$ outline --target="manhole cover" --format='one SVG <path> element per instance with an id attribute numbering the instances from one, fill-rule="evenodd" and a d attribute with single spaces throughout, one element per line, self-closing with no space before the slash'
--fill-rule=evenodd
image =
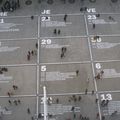
<path id="1" fill-rule="evenodd" d="M 30 0 L 28 0 L 24 3 L 27 5 L 31 5 L 32 3 L 32 1 Z"/>

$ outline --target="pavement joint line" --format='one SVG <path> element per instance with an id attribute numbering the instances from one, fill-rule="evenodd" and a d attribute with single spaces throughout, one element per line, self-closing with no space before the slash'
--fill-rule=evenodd
<path id="1" fill-rule="evenodd" d="M 38 95 L 34 94 L 36 95 L 14 95 L 10 97 L 8 96 L 0 96 L 0 98 L 10 98 L 23 97 L 36 97 Z"/>
<path id="2" fill-rule="evenodd" d="M 67 13 L 67 15 L 88 15 L 91 14 L 92 15 L 92 14 L 98 14 L 98 13 L 103 15 L 111 15 L 114 14 L 114 15 L 120 15 L 120 13 L 101 13 L 101 12 L 96 12 L 96 13 L 88 13 L 88 12 L 83 12 L 83 13 L 82 12 L 79 12 L 79 13 Z M 65 14 L 61 14 L 60 12 L 59 14 L 53 13 L 52 14 L 48 14 L 48 16 L 59 16 L 59 15 L 65 15 Z M 40 16 L 45 16 L 44 14 L 40 14 Z M 46 16 L 47 16 L 47 15 Z"/>
<path id="3" fill-rule="evenodd" d="M 105 34 L 107 35 L 103 34 L 99 35 L 101 34 L 95 34 L 93 35 L 89 35 L 90 37 L 97 36 L 95 35 L 102 37 L 120 37 L 120 34 L 111 34 L 109 35 Z"/>
<path id="4" fill-rule="evenodd" d="M 40 47 L 40 42 L 38 38 L 37 45 L 38 43 L 37 54 L 37 64 L 41 63 L 40 62 L 40 49 L 39 45 Z"/>
<path id="5" fill-rule="evenodd" d="M 85 26 L 87 35 L 88 38 L 89 34 L 87 22 L 86 15 L 84 15 Z"/>
<path id="6" fill-rule="evenodd" d="M 92 66 L 93 77 L 93 79 L 95 75 L 94 62 L 93 57 L 92 50 L 90 42 L 89 33 L 87 21 L 86 16 L 85 14 L 84 17 L 86 29 L 87 34 L 88 38 L 88 44 L 89 48 L 90 56 L 92 63 L 91 62 Z M 94 83 L 96 94 L 96 98 L 98 98 L 98 92 L 97 94 L 98 90 L 96 80 L 94 78 Z M 99 102 L 99 98 L 98 101 L 98 103 L 97 103 L 99 114 L 99 116 L 100 120 L 102 120 L 101 115 L 101 111 Z"/>
<path id="7" fill-rule="evenodd" d="M 86 16 L 84 14 L 85 23 L 87 35 L 88 41 L 89 51 L 91 59 L 92 62 L 93 60 L 92 51 L 90 42 L 89 35 L 88 27 L 87 22 Z"/>
<path id="8" fill-rule="evenodd" d="M 5 67 L 3 66 L 8 67 L 16 67 L 29 66 L 36 66 L 38 64 L 34 63 L 36 64 L 8 64 L 0 65 L 0 67 Z"/>
<path id="9" fill-rule="evenodd" d="M 91 92 L 87 92 L 87 95 L 85 93 L 86 92 L 82 92 L 80 93 L 64 93 L 52 94 L 47 94 L 47 96 L 64 96 L 77 95 L 86 95 L 86 96 L 89 95 L 93 96 L 92 95 Z M 43 94 L 39 94 L 40 97 L 44 95 Z"/>
<path id="10" fill-rule="evenodd" d="M 100 13 L 98 11 L 96 14 L 98 13 L 101 14 L 105 15 L 103 14 L 108 15 L 106 14 L 110 15 L 112 14 L 115 15 L 120 15 L 120 13 Z"/>
<path id="11" fill-rule="evenodd" d="M 7 15 L 9 16 L 0 16 L 0 18 L 29 18 L 33 15 L 21 16 L 23 15 L 19 16 L 21 15 L 11 16 Z M 34 15 L 34 17 L 38 17 L 40 15 Z"/>
<path id="12" fill-rule="evenodd" d="M 52 64 L 50 65 L 55 64 L 78 64 L 87 63 L 91 63 L 92 61 L 81 61 L 82 62 L 66 62 L 52 63 L 40 63 L 41 65 L 46 64 Z M 38 64 L 34 63 L 36 64 L 30 64 L 32 63 L 28 64 L 2 64 L 4 65 L 1 64 L 0 66 L 33 66 Z M 120 60 L 105 60 L 103 61 L 93 61 L 94 62 L 94 63 L 101 62 L 99 63 L 112 62 L 120 62 Z"/>
<path id="13" fill-rule="evenodd" d="M 86 16 L 84 14 L 84 17 L 86 29 L 87 34 L 88 38 L 88 43 L 90 55 L 91 61 L 93 65 L 94 60 L 93 62 L 92 48 L 91 50 L 91 48 L 89 36 L 89 32 L 88 29 Z M 92 67 L 93 71 L 93 76 L 95 76 L 94 67 L 95 66 Z M 97 86 L 96 89 L 97 91 Z"/>
<path id="14" fill-rule="evenodd" d="M 0 41 L 13 41 L 26 40 L 33 40 L 37 39 L 35 40 L 39 39 L 37 37 L 35 38 L 20 38 L 8 39 L 0 39 Z"/>
<path id="15" fill-rule="evenodd" d="M 40 74 L 41 76 L 40 67 L 40 62 L 41 52 L 40 54 L 41 48 L 41 40 L 40 42 L 41 36 L 40 37 L 41 33 L 40 35 L 41 31 L 41 20 L 39 15 L 38 20 L 38 39 L 39 37 L 38 44 L 38 64 L 37 68 L 38 66 L 37 70 L 38 69 L 37 73 L 38 71 L 37 78 L 37 99 L 36 110 L 37 118 L 38 120 L 39 110 L 40 110 L 39 105 L 40 101 L 39 100 L 39 96 L 40 84 L 41 78 Z"/>
<path id="16" fill-rule="evenodd" d="M 45 65 L 43 64 L 48 65 L 59 65 L 63 64 L 61 65 L 68 64 L 80 64 L 91 63 L 91 61 L 82 61 L 80 62 L 64 62 L 52 63 L 40 63 L 40 65 Z"/>
<path id="17" fill-rule="evenodd" d="M 97 12 L 95 13 L 91 13 L 83 12 L 85 13 L 78 12 L 80 13 L 69 13 L 66 15 L 82 15 L 87 14 L 85 15 L 92 14 L 99 14 L 97 13 L 104 15 L 112 15 L 112 14 L 116 15 L 120 15 L 120 13 L 108 13 L 110 12 L 106 13 Z M 0 16 L 0 18 L 21 18 L 19 17 L 24 18 L 30 17 L 34 14 L 30 14 L 26 16 L 25 15 L 21 15 L 11 16 L 10 15 L 6 16 Z M 48 15 L 38 14 L 33 15 L 36 17 L 38 17 L 41 16 L 39 17 L 44 16 L 48 16 Z M 49 15 L 50 16 L 50 15 L 55 16 L 64 15 L 66 14 L 55 14 L 53 13 Z"/>
<path id="18" fill-rule="evenodd" d="M 98 93 L 97 92 L 96 96 L 98 100 L 97 105 L 98 105 L 98 109 L 100 116 L 100 120 L 102 120 L 102 117 L 100 104 Z"/>
<path id="19" fill-rule="evenodd" d="M 38 39 L 38 48 L 37 53 L 38 51 L 37 60 L 38 65 L 40 62 L 40 40 Z M 40 37 L 40 17 L 38 17 L 38 38 Z"/>
<path id="20" fill-rule="evenodd" d="M 69 13 L 66 15 L 82 15 L 95 14 L 99 14 L 97 13 L 104 15 L 112 15 L 112 14 L 116 15 L 120 15 L 120 13 L 100 13 L 102 12 L 90 13 L 86 12 L 82 13 L 81 12 L 79 13 Z M 27 18 L 32 16 L 33 14 L 30 14 L 26 16 L 25 15 L 21 15 L 11 16 L 10 15 L 6 16 L 0 16 L 0 18 Z M 59 16 L 64 15 L 66 14 L 60 14 L 62 13 L 57 14 L 51 13 L 53 14 L 34 14 L 35 18 L 36 17 L 47 16 L 58 16 L 61 15 Z"/>
<path id="21" fill-rule="evenodd" d="M 39 94 L 39 65 L 37 65 L 37 94 Z"/>
<path id="22" fill-rule="evenodd" d="M 38 39 L 40 36 L 40 24 L 41 20 L 40 22 L 40 17 L 38 17 Z"/>
<path id="23" fill-rule="evenodd" d="M 47 36 L 49 37 L 45 37 L 41 36 L 40 38 L 42 39 L 47 38 L 59 38 L 57 39 L 62 38 L 86 38 L 88 36 L 86 35 L 82 36 L 57 36 L 51 37 Z"/>
<path id="24" fill-rule="evenodd" d="M 88 15 L 90 14 L 91 15 L 95 14 L 93 15 L 97 14 L 104 15 L 113 15 L 111 14 L 116 15 L 120 15 L 120 13 L 102 13 L 98 12 L 94 13 L 90 12 L 91 13 L 86 12 L 83 14 Z"/>
<path id="25" fill-rule="evenodd" d="M 87 38 L 88 36 L 86 35 L 84 36 L 63 36 L 59 37 L 61 36 L 57 37 L 58 36 L 54 37 L 48 37 L 50 36 L 46 37 L 40 37 L 41 39 L 48 38 L 59 38 L 57 39 L 62 38 Z M 92 37 L 97 35 L 101 37 L 120 37 L 120 33 L 118 36 L 118 34 L 114 35 L 102 35 L 96 34 L 94 35 L 88 35 L 90 36 L 88 37 Z M 36 39 L 37 39 L 37 38 L 36 37 Z"/>
<path id="26" fill-rule="evenodd" d="M 112 62 L 120 62 L 120 60 L 106 60 L 102 61 L 94 61 L 95 63 L 99 62 L 99 63 Z"/>
<path id="27" fill-rule="evenodd" d="M 120 93 L 120 90 L 115 90 L 117 91 L 98 91 L 98 94 L 107 93 Z"/>
<path id="28" fill-rule="evenodd" d="M 36 113 L 38 117 L 39 114 L 39 96 L 37 96 L 36 99 Z"/>
<path id="29" fill-rule="evenodd" d="M 64 16 L 66 14 L 40 14 L 40 17 L 45 16 Z M 74 16 L 75 14 L 76 16 L 79 15 L 81 16 L 85 14 L 83 13 L 68 13 L 67 15 L 71 16 L 69 15 L 73 16 L 72 15 Z"/>
<path id="30" fill-rule="evenodd" d="M 39 78 L 40 72 L 39 74 L 40 70 L 39 71 L 40 67 L 39 65 L 40 61 L 40 39 L 39 41 L 40 33 L 40 18 L 38 15 L 38 31 L 37 29 L 38 34 L 38 38 L 37 45 L 38 43 L 37 54 L 37 89 L 36 87 L 37 91 L 36 102 L 36 113 L 37 117 L 39 113 L 39 82 L 40 82 Z"/>
<path id="31" fill-rule="evenodd" d="M 82 93 L 65 93 L 51 94 L 46 94 L 50 96 L 50 95 L 53 96 L 64 96 L 69 95 L 67 96 L 72 95 L 85 95 L 85 92 L 80 92 Z M 106 93 L 120 93 L 120 90 L 116 91 L 100 91 L 96 92 L 99 94 Z M 37 95 L 15 95 L 11 96 L 11 98 L 14 97 L 37 97 Z M 9 98 L 9 96 L 0 96 L 0 98 Z M 91 91 L 90 93 L 89 91 L 87 95 L 91 95 Z M 39 94 L 38 96 L 43 96 L 43 94 Z"/>

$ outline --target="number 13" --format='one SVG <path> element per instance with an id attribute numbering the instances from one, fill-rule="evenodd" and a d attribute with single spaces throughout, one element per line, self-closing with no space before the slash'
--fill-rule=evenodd
<path id="1" fill-rule="evenodd" d="M 101 100 L 112 100 L 112 98 L 111 94 L 108 94 L 104 95 L 106 94 L 101 94 Z"/>

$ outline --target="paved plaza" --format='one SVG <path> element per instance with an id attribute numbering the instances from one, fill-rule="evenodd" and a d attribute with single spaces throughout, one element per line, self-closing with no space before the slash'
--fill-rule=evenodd
<path id="1" fill-rule="evenodd" d="M 20 0 L 20 6 L 14 10 L 6 11 L 0 10 L 0 120 L 44 120 L 43 90 L 43 86 L 46 86 L 48 115 L 49 120 L 120 120 L 120 0 L 114 3 L 109 0 L 96 0 L 96 2 L 91 2 L 88 0 Z M 0 8 L 4 5 L 4 1 L 0 6 Z"/>

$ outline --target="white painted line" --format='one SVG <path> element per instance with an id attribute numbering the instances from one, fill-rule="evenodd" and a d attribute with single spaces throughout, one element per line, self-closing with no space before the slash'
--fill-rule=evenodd
<path id="1" fill-rule="evenodd" d="M 39 65 L 40 61 L 40 39 L 39 41 L 40 33 L 40 17 L 38 17 L 38 48 L 37 53 L 38 51 L 37 58 L 37 62 Z"/>
<path id="2" fill-rule="evenodd" d="M 96 80 L 94 78 L 94 83 L 96 92 L 98 91 L 97 86 Z M 93 76 L 94 77 L 95 77 L 95 75 L 94 64 L 92 63 Z"/>
<path id="3" fill-rule="evenodd" d="M 35 38 L 21 38 L 9 39 L 0 39 L 0 41 L 13 41 L 26 40 L 32 40 L 39 39 L 37 37 Z"/>
<path id="4" fill-rule="evenodd" d="M 79 62 L 60 62 L 56 63 L 58 62 L 54 63 L 40 63 L 40 65 L 58 65 L 61 64 L 59 65 L 63 64 L 61 65 L 68 64 L 80 64 L 91 63 L 91 61 L 83 61 Z"/>
<path id="5" fill-rule="evenodd" d="M 101 34 L 103 35 L 95 34 L 93 35 L 89 35 L 90 37 L 97 36 L 95 35 L 102 37 L 120 37 L 120 34 L 115 34 L 105 35 Z"/>
<path id="6" fill-rule="evenodd" d="M 120 15 L 120 13 L 100 13 L 98 14 L 108 15 L 113 15 L 111 14 L 116 15 Z M 99 13 L 95 13 L 97 14 Z M 94 14 L 94 13 L 93 12 L 93 14 Z"/>
<path id="7" fill-rule="evenodd" d="M 97 93 L 96 96 L 98 100 L 98 102 L 97 102 L 99 114 L 100 120 L 102 120 L 102 118 L 100 106 L 100 102 L 98 98 L 99 98 Z"/>
<path id="8" fill-rule="evenodd" d="M 40 36 L 40 17 L 38 17 L 38 39 Z"/>
<path id="9" fill-rule="evenodd" d="M 99 94 L 106 93 L 120 93 L 120 90 L 117 90 L 113 91 L 98 91 Z"/>
<path id="10" fill-rule="evenodd" d="M 13 15 L 4 16 L 0 16 L 0 18 L 17 18 L 24 17 L 22 18 L 31 17 L 33 14 L 29 15 L 26 15 L 28 16 L 23 15 L 19 15 L 13 16 L 15 15 L 11 16 Z M 85 13 L 78 12 L 80 13 L 71 13 L 73 14 L 69 13 L 67 15 L 79 15 L 90 14 L 94 14 L 96 13 L 92 13 L 83 12 Z M 113 15 L 111 14 L 116 15 L 120 15 L 120 13 L 105 13 L 104 13 L 99 12 L 95 14 L 99 14 L 98 13 L 103 15 L 105 14 L 106 15 Z M 55 14 L 53 13 L 49 15 L 46 15 L 47 16 L 59 16 L 64 15 L 66 14 Z M 40 14 L 38 14 L 33 15 L 37 17 L 38 16 L 46 16 L 42 14 L 38 15 Z"/>
<path id="11" fill-rule="evenodd" d="M 93 77 L 95 76 L 94 62 L 93 59 L 92 50 L 90 42 L 89 34 L 87 22 L 86 16 L 84 15 L 85 22 L 87 35 L 88 37 L 88 43 L 90 54 L 92 65 Z M 96 94 L 96 98 L 98 98 L 98 93 L 97 92 L 98 90 L 96 80 L 94 78 L 94 82 Z M 100 120 L 102 120 L 101 117 L 101 112 L 100 108 L 99 99 L 98 100 L 98 108 Z"/>
<path id="12" fill-rule="evenodd" d="M 98 13 L 102 15 L 113 15 L 111 14 L 116 15 L 120 15 L 120 13 L 104 13 L 98 12 L 94 13 L 82 12 L 84 13 L 80 12 L 78 13 L 69 13 L 66 15 L 83 15 L 94 14 L 98 14 Z M 62 16 L 66 14 L 59 14 L 61 13 L 57 14 L 51 13 L 53 14 L 46 15 L 40 14 L 40 16 Z M 36 14 L 36 16 L 37 16 L 37 15 Z"/>
<path id="13" fill-rule="evenodd" d="M 88 28 L 86 16 L 84 14 L 85 25 L 87 36 L 88 37 L 89 37 L 89 33 Z"/>
<path id="14" fill-rule="evenodd" d="M 10 15 L 6 16 L 0 16 L 0 18 L 18 18 L 23 17 L 24 18 L 31 17 L 33 14 L 29 15 L 26 15 L 28 16 L 21 15 L 11 16 L 12 15 L 8 16 Z M 83 13 L 79 12 L 81 13 L 71 13 L 73 14 L 69 13 L 67 15 L 78 15 L 91 14 L 95 14 L 95 13 L 89 13 L 85 12 Z M 105 15 L 103 14 L 108 15 L 113 15 L 111 14 L 116 15 L 120 15 L 120 13 L 103 13 L 99 12 L 97 13 L 96 14 L 100 13 L 98 14 L 102 14 Z M 54 14 L 46 15 L 46 16 L 59 16 L 64 15 L 66 14 L 56 14 L 52 13 Z M 37 15 L 33 15 L 37 17 L 38 16 L 45 16 L 45 15 L 42 14 L 38 15 L 40 14 L 35 14 Z"/>
<path id="15" fill-rule="evenodd" d="M 37 45 L 38 43 L 37 54 L 37 64 L 41 63 L 40 62 L 40 42 L 38 38 Z"/>
<path id="16" fill-rule="evenodd" d="M 89 37 L 89 33 L 88 28 L 86 16 L 84 15 L 85 22 L 87 35 L 88 37 L 88 44 L 90 53 L 91 61 L 93 61 L 92 53 L 90 41 Z"/>
<path id="17" fill-rule="evenodd" d="M 7 15 L 9 16 L 0 16 L 0 18 L 29 18 L 33 15 L 20 16 L 15 15 L 17 16 L 11 16 Z M 40 15 L 34 15 L 34 17 L 38 17 Z"/>
<path id="18" fill-rule="evenodd" d="M 106 60 L 102 61 L 94 61 L 96 64 L 98 62 L 99 63 L 112 62 L 120 62 L 120 60 Z"/>
<path id="19" fill-rule="evenodd" d="M 47 96 L 64 96 L 77 95 L 85 95 L 85 92 L 80 92 L 82 93 L 64 93 L 52 94 L 47 94 Z M 91 92 L 87 92 L 87 95 L 91 95 Z M 39 94 L 40 97 L 44 95 L 43 94 Z"/>
<path id="20" fill-rule="evenodd" d="M 66 14 L 56 14 L 52 13 L 54 14 L 40 14 L 40 16 L 64 16 Z M 72 16 L 76 15 L 80 15 L 81 16 L 85 14 L 83 13 L 72 13 L 74 14 L 68 13 L 67 15 L 71 16 L 70 15 Z"/>
<path id="21" fill-rule="evenodd" d="M 11 81 L 5 80 L 7 81 L 2 81 L 1 79 L 0 84 L 3 83 L 9 83 Z"/>
<path id="22" fill-rule="evenodd" d="M 83 36 L 60 36 L 58 37 L 59 36 L 52 37 L 47 36 L 49 37 L 41 37 L 41 39 L 48 38 L 84 38 L 88 36 L 85 35 Z"/>
<path id="23" fill-rule="evenodd" d="M 36 104 L 36 114 L 38 118 L 39 110 L 39 83 L 40 79 L 39 81 L 40 77 L 39 75 L 40 75 L 39 71 L 40 67 L 39 65 L 40 61 L 40 39 L 39 41 L 40 35 L 40 15 L 38 18 L 38 39 L 37 44 L 38 42 L 37 55 L 37 89 L 36 87 L 37 91 Z"/>
<path id="24" fill-rule="evenodd" d="M 37 96 L 37 97 L 36 101 L 37 99 L 36 104 L 36 114 L 38 117 L 39 113 L 39 96 Z"/>
<path id="25" fill-rule="evenodd" d="M 10 97 L 12 98 L 19 97 L 36 97 L 38 95 L 14 95 Z M 9 96 L 0 96 L 0 98 L 10 98 Z"/>
<path id="26" fill-rule="evenodd" d="M 16 67 L 29 66 L 36 66 L 38 64 L 34 63 L 36 64 L 8 64 L 0 65 L 0 67 L 5 67 L 3 66 L 8 67 Z"/>
<path id="27" fill-rule="evenodd" d="M 37 67 L 37 96 L 39 93 L 39 64 Z"/>

